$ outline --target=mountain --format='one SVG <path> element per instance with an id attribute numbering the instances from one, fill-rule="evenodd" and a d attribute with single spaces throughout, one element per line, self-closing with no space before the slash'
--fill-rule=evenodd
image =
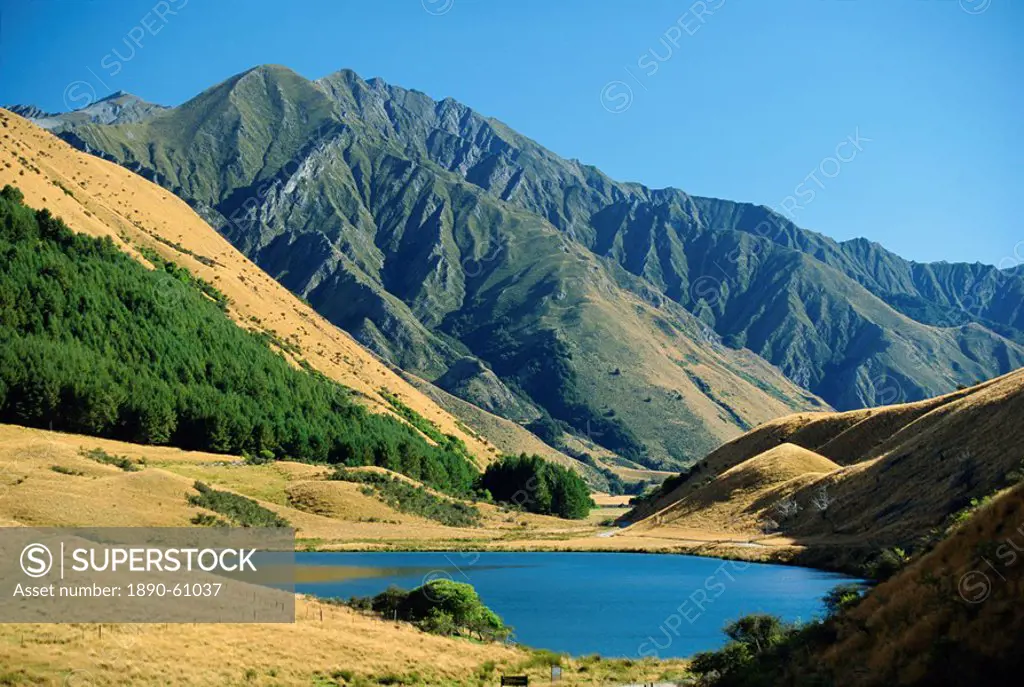
<path id="1" fill-rule="evenodd" d="M 121 91 L 117 91 L 79 110 L 65 113 L 48 113 L 35 106 L 27 105 L 10 105 L 6 109 L 32 121 L 38 126 L 56 132 L 85 123 L 113 124 L 141 121 L 168 108 L 163 106 L 147 102 L 133 95 Z"/>
<path id="2" fill-rule="evenodd" d="M 184 197 L 206 220 L 263 269 L 386 360 L 495 411 L 556 427 L 550 440 L 557 444 L 561 429 L 585 437 L 635 463 L 653 467 L 686 464 L 741 431 L 783 413 L 827 406 L 749 351 L 719 345 L 713 333 L 680 304 L 660 294 L 651 283 L 598 254 L 540 216 L 491 193 L 459 174 L 458 147 L 475 157 L 475 146 L 439 132 L 427 133 L 430 120 L 424 115 L 418 129 L 391 123 L 386 113 L 400 107 L 421 108 L 429 99 L 410 92 L 385 99 L 389 87 L 344 73 L 313 83 L 282 67 L 259 67 L 227 80 L 184 104 L 135 123 L 115 125 L 81 124 L 61 134 L 75 145 L 117 161 Z M 450 127 L 457 124 L 463 106 L 449 101 L 434 104 Z M 452 169 L 441 166 L 434 157 L 447 159 Z"/>
<path id="3" fill-rule="evenodd" d="M 767 208 L 614 181 L 595 168 L 559 157 L 509 128 L 450 99 L 440 100 L 344 70 L 312 83 L 285 68 L 268 66 L 247 71 L 143 122 L 119 125 L 78 124 L 62 134 L 75 145 L 115 160 L 173 190 L 258 264 L 385 358 L 483 406 L 501 399 L 516 420 L 530 407 L 634 460 L 652 465 L 692 462 L 703 449 L 764 418 L 759 409 L 721 400 L 736 393 L 764 409 L 764 394 L 700 375 L 660 372 L 631 384 L 628 373 L 609 386 L 608 372 L 638 367 L 672 369 L 648 361 L 647 342 L 663 337 L 666 322 L 702 349 L 721 341 L 715 356 L 750 361 L 746 348 L 781 369 L 787 377 L 841 410 L 925 398 L 1024 366 L 1020 331 L 1022 272 L 975 265 L 916 265 L 865 241 L 839 243 L 797 227 Z M 786 389 L 768 371 L 758 385 L 777 390 L 774 407 L 816 403 Z M 658 401 L 662 393 L 644 393 L 651 387 L 686 401 L 680 442 L 677 409 Z M 572 374 L 549 367 L 536 374 L 537 360 L 568 360 Z M 627 310 L 647 312 L 639 328 L 626 327 Z M 480 378 L 465 380 L 467 358 L 479 360 Z M 593 331 L 598 314 L 620 320 Z M 560 380 L 554 392 L 540 378 Z M 692 408 L 707 399 L 719 408 Z"/>
<path id="4" fill-rule="evenodd" d="M 864 239 L 841 243 L 799 228 L 765 207 L 692 196 L 675 189 L 652 190 L 637 184 L 617 183 L 594 168 L 563 159 L 501 124 L 449 99 L 437 103 L 423 95 L 374 80 L 366 83 L 347 70 L 318 81 L 348 116 L 370 123 L 376 130 L 512 204 L 544 218 L 595 253 L 610 258 L 707 322 L 730 346 L 747 346 L 781 368 L 790 378 L 843 409 L 925 398 L 1014 369 L 1023 363 L 1022 349 L 1002 337 L 1024 343 L 1024 273 L 1014 256 L 1007 259 L 1016 269 L 999 270 L 986 265 L 913 264 Z"/>
<path id="5" fill-rule="evenodd" d="M 1024 369 L 967 389 L 914 403 L 836 413 L 803 413 L 774 420 L 718 448 L 689 472 L 667 481 L 660 491 L 622 519 L 636 523 L 622 534 L 670 539 L 695 528 L 745 534 L 763 546 L 799 549 L 799 561 L 841 567 L 867 561 L 886 548 L 898 547 L 910 553 L 926 549 L 951 516 L 1024 479 L 1024 425 Z"/>

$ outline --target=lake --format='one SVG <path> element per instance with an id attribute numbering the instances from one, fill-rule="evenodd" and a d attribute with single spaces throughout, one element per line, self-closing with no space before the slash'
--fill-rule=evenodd
<path id="1" fill-rule="evenodd" d="M 739 616 L 760 611 L 778 615 L 789 621 L 808 620 L 823 613 L 822 595 L 851 577 L 804 568 L 675 555 L 621 553 L 411 552 L 407 553 L 298 553 L 295 558 L 302 574 L 295 591 L 322 597 L 367 596 L 377 594 L 392 584 L 409 589 L 440 577 L 473 584 L 483 601 L 514 628 L 514 641 L 530 646 L 578 655 L 597 653 L 607 657 L 682 657 L 724 645 L 723 625 Z"/>

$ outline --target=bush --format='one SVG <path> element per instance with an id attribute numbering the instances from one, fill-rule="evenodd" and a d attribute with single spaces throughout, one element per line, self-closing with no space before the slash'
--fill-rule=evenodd
<path id="1" fill-rule="evenodd" d="M 817 628 L 817 623 L 800 628 L 787 625 L 778 617 L 765 614 L 755 614 L 742 617 L 725 627 L 724 631 L 731 641 L 720 650 L 700 653 L 694 656 L 689 669 L 703 677 L 703 682 L 722 686 L 766 687 L 780 683 L 777 675 L 782 659 L 800 645 L 808 641 L 808 628 Z"/>
<path id="2" fill-rule="evenodd" d="M 714 677 L 718 677 L 734 673 L 746 666 L 753 657 L 747 645 L 735 642 L 728 644 L 720 650 L 711 652 L 701 652 L 693 656 L 690 669 L 697 674 Z"/>
<path id="3" fill-rule="evenodd" d="M 828 615 L 833 616 L 854 606 L 860 601 L 864 589 L 863 585 L 856 583 L 845 583 L 836 586 L 832 589 L 822 598 Z"/>
<path id="4" fill-rule="evenodd" d="M 474 636 L 482 640 L 493 641 L 505 639 L 511 632 L 498 615 L 484 605 L 471 585 L 438 578 L 409 592 L 392 585 L 380 594 L 369 599 L 353 597 L 348 604 L 356 609 L 368 607 L 386 619 L 395 619 L 414 623 L 426 632 L 448 635 Z"/>
<path id="5" fill-rule="evenodd" d="M 881 551 L 866 567 L 866 573 L 868 577 L 879 581 L 883 581 L 891 577 L 901 570 L 909 560 L 907 553 L 901 548 L 896 547 Z"/>
<path id="6" fill-rule="evenodd" d="M 555 515 L 571 519 L 584 519 L 594 505 L 586 484 L 575 472 L 544 460 L 536 455 L 528 456 L 524 453 L 519 456 L 505 456 L 489 466 L 477 482 L 477 488 L 489 490 L 496 501 L 512 504 L 534 513 Z"/>
<path id="7" fill-rule="evenodd" d="M 228 517 L 237 525 L 244 527 L 290 527 L 289 522 L 251 499 L 229 492 L 216 490 L 197 480 L 193 487 L 200 493 L 196 495 L 188 495 L 188 501 L 191 505 L 205 508 L 219 513 Z"/>
<path id="8" fill-rule="evenodd" d="M 190 519 L 191 523 L 198 526 L 213 527 L 224 527 L 229 526 L 229 523 L 215 516 L 205 513 L 198 513 Z"/>
<path id="9" fill-rule="evenodd" d="M 746 646 L 752 654 L 760 654 L 777 644 L 785 635 L 789 628 L 776 616 L 765 614 L 753 614 L 742 617 L 724 627 L 725 634 L 735 642 Z"/>
<path id="10" fill-rule="evenodd" d="M 138 464 L 134 462 L 126 456 L 114 455 L 109 454 L 101 448 L 96 448 L 88 451 L 81 450 L 80 455 L 101 463 L 117 467 L 124 471 L 129 472 L 138 471 L 140 468 Z"/>
<path id="11" fill-rule="evenodd" d="M 426 618 L 417 624 L 425 632 L 447 636 L 455 634 L 458 628 L 452 615 L 444 610 L 435 608 L 430 610 Z"/>

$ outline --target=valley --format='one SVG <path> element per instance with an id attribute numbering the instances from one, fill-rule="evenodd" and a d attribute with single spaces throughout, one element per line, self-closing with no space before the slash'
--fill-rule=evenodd
<path id="1" fill-rule="evenodd" d="M 230 684 L 343 686 L 524 684 L 732 686 L 962 684 L 987 673 L 991 684 L 1014 684 L 1024 640 L 1020 549 L 1024 467 L 1024 267 L 908 260 L 867 239 L 836 240 L 797 225 L 771 208 L 614 179 L 597 167 L 559 155 L 504 123 L 450 97 L 442 99 L 345 69 L 312 80 L 285 66 L 262 63 L 164 107 L 119 90 L 64 114 L 27 104 L 0 109 L 0 526 L 12 532 L 72 527 L 187 528 L 187 534 L 295 532 L 284 610 L 295 596 L 295 623 L 248 623 L 0 623 L 0 685 Z"/>

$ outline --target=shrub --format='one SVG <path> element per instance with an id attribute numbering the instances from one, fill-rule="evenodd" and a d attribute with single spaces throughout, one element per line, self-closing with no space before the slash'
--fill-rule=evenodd
<path id="1" fill-rule="evenodd" d="M 753 614 L 742 617 L 724 627 L 725 634 L 732 640 L 748 647 L 754 655 L 762 653 L 776 644 L 783 638 L 788 629 L 781 619 L 776 616 L 765 614 Z"/>
<path id="2" fill-rule="evenodd" d="M 747 645 L 735 642 L 731 642 L 718 651 L 706 652 L 701 652 L 693 656 L 690 668 L 694 672 L 701 675 L 717 677 L 734 673 L 748 664 L 752 660 L 752 655 Z"/>
<path id="3" fill-rule="evenodd" d="M 291 526 L 289 522 L 251 499 L 229 492 L 214 489 L 202 482 L 196 481 L 193 486 L 200 493 L 196 495 L 188 495 L 188 501 L 191 505 L 205 508 L 219 513 L 228 517 L 237 525 L 244 527 L 286 527 Z"/>
<path id="4" fill-rule="evenodd" d="M 828 615 L 833 616 L 852 607 L 858 603 L 864 590 L 863 585 L 856 583 L 845 583 L 836 586 L 832 589 L 822 598 Z"/>
<path id="5" fill-rule="evenodd" d="M 127 472 L 138 471 L 140 468 L 138 464 L 134 462 L 126 456 L 113 455 L 109 454 L 101 448 L 97 448 L 87 451 L 81 450 L 80 455 L 101 463 L 117 467 Z"/>
<path id="6" fill-rule="evenodd" d="M 205 526 L 209 527 L 216 526 L 229 526 L 229 523 L 215 516 L 205 513 L 198 513 L 190 519 L 191 523 L 198 526 Z"/>
<path id="7" fill-rule="evenodd" d="M 454 619 L 451 614 L 438 608 L 434 608 L 429 611 L 426 618 L 417 624 L 425 632 L 447 636 L 454 634 L 458 629 Z"/>
<path id="8" fill-rule="evenodd" d="M 901 570 L 908 561 L 909 557 L 904 549 L 896 547 L 881 551 L 873 560 L 869 562 L 866 568 L 866 572 L 867 576 L 875 580 L 884 581 Z"/>

